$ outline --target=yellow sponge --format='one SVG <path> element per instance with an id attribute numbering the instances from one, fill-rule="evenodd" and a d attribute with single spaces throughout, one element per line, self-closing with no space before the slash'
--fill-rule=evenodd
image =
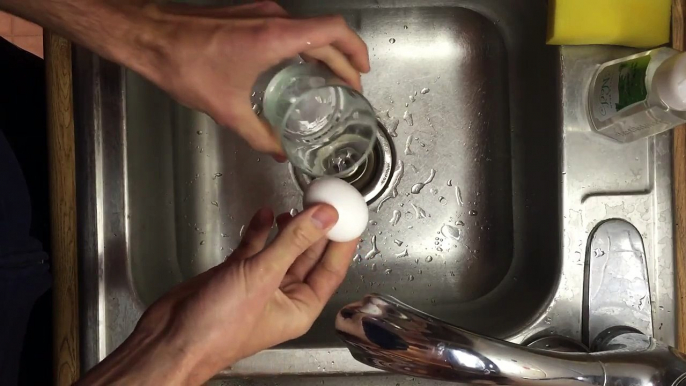
<path id="1" fill-rule="evenodd" d="M 620 45 L 644 48 L 658 46 L 669 42 L 670 36 L 671 6 L 671 0 L 549 0 L 548 44 L 557 45 L 572 45 L 601 44 Z"/>

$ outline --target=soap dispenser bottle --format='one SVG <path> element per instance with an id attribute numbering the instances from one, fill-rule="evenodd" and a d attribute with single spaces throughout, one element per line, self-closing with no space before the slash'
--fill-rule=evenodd
<path id="1" fill-rule="evenodd" d="M 686 54 L 669 48 L 659 48 L 602 64 L 592 78 L 589 93 L 589 113 L 592 127 L 595 131 L 622 143 L 630 142 L 666 131 L 686 122 Z"/>

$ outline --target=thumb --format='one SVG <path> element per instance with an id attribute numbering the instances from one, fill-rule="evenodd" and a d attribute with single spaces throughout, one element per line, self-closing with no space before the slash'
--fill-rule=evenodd
<path id="1" fill-rule="evenodd" d="M 269 246 L 261 252 L 253 257 L 251 261 L 257 271 L 267 275 L 275 275 L 282 278 L 296 259 L 309 248 L 325 236 L 328 231 L 334 226 L 338 219 L 338 214 L 335 208 L 326 204 L 318 204 L 306 210 L 294 217 Z"/>

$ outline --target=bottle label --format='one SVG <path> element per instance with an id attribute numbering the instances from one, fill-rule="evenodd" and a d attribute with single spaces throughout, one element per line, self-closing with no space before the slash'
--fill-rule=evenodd
<path id="1" fill-rule="evenodd" d="M 605 67 L 598 75 L 594 86 L 593 113 L 596 119 L 600 121 L 607 120 L 623 110 L 637 103 L 643 102 L 647 99 L 648 93 L 646 85 L 646 78 L 647 70 L 651 60 L 650 56 L 648 55 Z"/>

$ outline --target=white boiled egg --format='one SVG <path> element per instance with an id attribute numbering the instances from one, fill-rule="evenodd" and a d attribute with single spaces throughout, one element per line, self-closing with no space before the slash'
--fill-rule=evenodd
<path id="1" fill-rule="evenodd" d="M 331 177 L 323 177 L 313 181 L 308 187 L 304 197 L 304 206 L 306 207 L 319 203 L 325 203 L 331 205 L 337 210 L 339 218 L 336 224 L 327 234 L 328 239 L 337 242 L 345 242 L 350 241 L 362 235 L 366 228 L 369 216 L 368 208 L 363 197 L 356 189 L 346 182 L 340 179 Z"/>

